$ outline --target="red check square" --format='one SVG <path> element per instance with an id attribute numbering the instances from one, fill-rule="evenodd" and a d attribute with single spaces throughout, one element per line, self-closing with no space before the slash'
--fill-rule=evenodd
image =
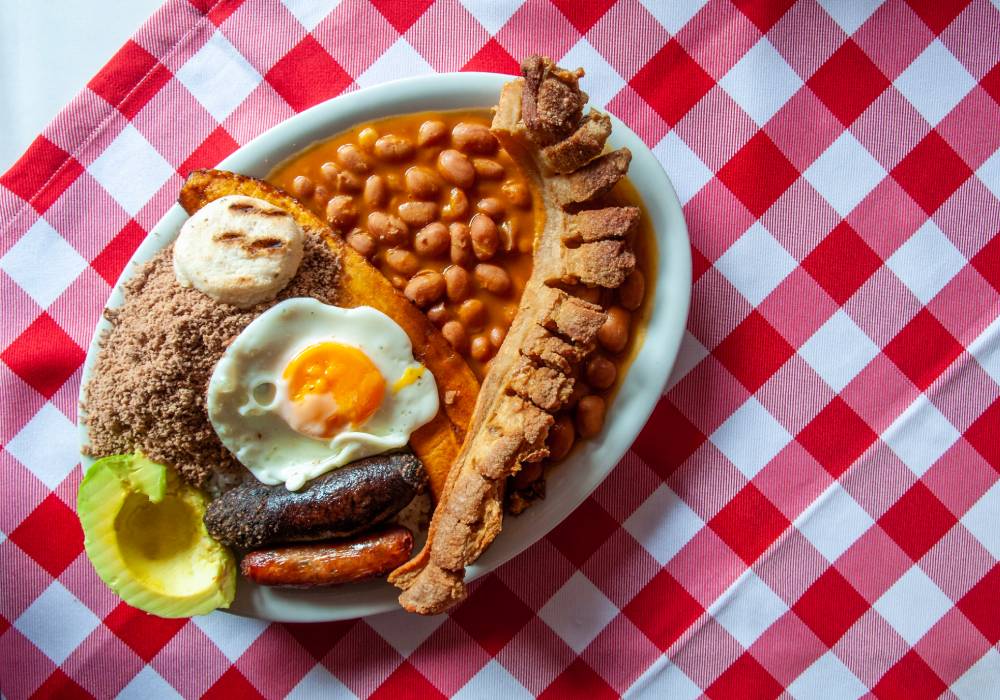
<path id="1" fill-rule="evenodd" d="M 879 437 L 858 414 L 839 396 L 835 396 L 795 438 L 834 478 L 839 478 Z"/>
<path id="2" fill-rule="evenodd" d="M 802 266 L 838 304 L 843 305 L 871 276 L 882 264 L 882 260 L 845 220 L 828 234 L 822 241 L 802 262 Z"/>
<path id="3" fill-rule="evenodd" d="M 936 131 L 932 130 L 907 154 L 891 172 L 892 176 L 903 188 L 929 215 L 934 213 L 972 174 L 971 170 L 956 152 Z"/>
<path id="4" fill-rule="evenodd" d="M 992 404 L 970 425 L 965 434 L 965 438 L 976 450 L 996 471 L 1000 473 L 1000 399 Z"/>
<path id="5" fill-rule="evenodd" d="M 771 546 L 790 524 L 788 520 L 760 491 L 754 484 L 750 483 L 731 500 L 708 524 L 747 565 L 752 565 L 767 548 Z"/>
<path id="6" fill-rule="evenodd" d="M 791 608 L 827 647 L 832 647 L 861 617 L 869 608 L 869 604 L 846 579 L 836 569 L 831 567 L 812 584 Z"/>
<path id="7" fill-rule="evenodd" d="M 886 673 L 872 689 L 873 695 L 880 700 L 894 700 L 901 698 L 916 700 L 933 700 L 939 698 L 947 687 L 915 650 L 910 650 Z"/>
<path id="8" fill-rule="evenodd" d="M 714 349 L 713 354 L 751 393 L 755 392 L 774 375 L 781 366 L 794 354 L 795 350 L 758 311 L 754 310 L 734 331 Z"/>
<path id="9" fill-rule="evenodd" d="M 583 697 L 592 698 L 596 700 L 617 698 L 618 694 L 588 665 L 582 659 L 577 658 L 538 696 L 539 700 L 554 700 L 571 697 Z"/>
<path id="10" fill-rule="evenodd" d="M 693 625 L 704 612 L 704 608 L 686 590 L 679 582 L 666 571 L 660 571 L 633 599 L 622 611 L 661 651 L 666 651 L 687 630 Z"/>
<path id="11" fill-rule="evenodd" d="M 850 126 L 876 99 L 889 85 L 888 79 L 852 39 L 847 39 L 809 79 L 807 84 L 844 126 Z"/>
<path id="12" fill-rule="evenodd" d="M 629 82 L 635 91 L 672 127 L 713 87 L 714 81 L 677 41 L 673 39 L 663 46 Z"/>
<path id="13" fill-rule="evenodd" d="M 1000 643 L 1000 606 L 996 605 L 1000 597 L 1000 564 L 996 564 L 956 605 L 987 639 L 993 645 Z"/>
<path id="14" fill-rule="evenodd" d="M 744 653 L 717 678 L 705 691 L 706 696 L 715 700 L 728 700 L 732 698 L 753 698 L 757 700 L 767 700 L 778 697 L 784 691 L 781 685 L 750 653 Z"/>
<path id="15" fill-rule="evenodd" d="M 750 212 L 759 218 L 791 185 L 799 176 L 799 172 L 764 132 L 759 132 L 718 171 L 718 178 L 740 199 Z"/>
<path id="16" fill-rule="evenodd" d="M 915 561 L 923 557 L 958 521 L 955 517 L 930 490 L 921 480 L 917 480 L 907 492 L 876 521 L 886 533 Z"/>
<path id="17" fill-rule="evenodd" d="M 85 357 L 85 353 L 47 313 L 43 312 L 23 333 L 0 354 L 0 358 L 22 379 L 45 397 L 50 398 L 81 365 Z"/>
<path id="18" fill-rule="evenodd" d="M 341 93 L 353 80 L 319 43 L 312 35 L 307 35 L 292 49 L 286 54 L 266 73 L 265 78 L 293 109 L 299 112 Z"/>
<path id="19" fill-rule="evenodd" d="M 926 390 L 942 372 L 963 353 L 963 348 L 935 317 L 927 309 L 922 309 L 884 348 L 885 353 L 920 390 Z"/>

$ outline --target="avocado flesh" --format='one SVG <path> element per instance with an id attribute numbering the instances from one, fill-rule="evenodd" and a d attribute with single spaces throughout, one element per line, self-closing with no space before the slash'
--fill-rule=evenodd
<path id="1" fill-rule="evenodd" d="M 102 580 L 130 605 L 162 617 L 189 617 L 230 605 L 235 592 L 236 570 L 232 554 L 208 535 L 202 522 L 207 500 L 201 492 L 183 483 L 173 471 L 140 455 L 116 455 L 96 461 L 87 472 L 79 490 L 77 508 L 84 531 L 87 554 Z"/>

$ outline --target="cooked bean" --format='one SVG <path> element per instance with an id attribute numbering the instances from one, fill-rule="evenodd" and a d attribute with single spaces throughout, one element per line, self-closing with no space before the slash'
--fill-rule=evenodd
<path id="1" fill-rule="evenodd" d="M 489 155 L 495 152 L 498 146 L 496 139 L 485 125 L 461 122 L 452 129 L 452 141 L 457 148 L 465 152 Z"/>
<path id="2" fill-rule="evenodd" d="M 442 217 L 448 219 L 454 219 L 464 217 L 468 209 L 469 205 L 467 196 L 464 191 L 458 188 L 452 188 L 449 194 L 449 201 L 442 210 Z"/>
<path id="3" fill-rule="evenodd" d="M 488 338 L 484 335 L 477 335 L 472 340 L 470 350 L 470 354 L 473 359 L 481 362 L 492 356 L 494 349 Z"/>
<path id="4" fill-rule="evenodd" d="M 504 167 L 494 160 L 486 158 L 473 158 L 472 163 L 475 171 L 478 177 L 489 180 L 501 179 L 505 173 Z"/>
<path id="5" fill-rule="evenodd" d="M 414 154 L 414 147 L 411 141 L 407 138 L 391 134 L 380 137 L 376 141 L 373 149 L 375 156 L 384 161 L 392 162 L 396 162 L 408 159 Z"/>
<path id="6" fill-rule="evenodd" d="M 614 362 L 602 355 L 596 353 L 590 360 L 586 367 L 586 373 L 587 381 L 595 388 L 601 390 L 609 388 L 614 382 L 617 376 L 617 368 Z"/>
<path id="7" fill-rule="evenodd" d="M 531 193 L 528 188 L 524 183 L 512 180 L 508 180 L 501 185 L 501 190 L 508 200 L 515 205 L 524 208 L 530 208 L 532 201 Z"/>
<path id="8" fill-rule="evenodd" d="M 407 284 L 404 291 L 405 296 L 418 306 L 422 308 L 428 308 L 442 297 L 445 291 L 445 280 L 442 274 L 435 271 L 425 270 L 414 276 Z"/>
<path id="9" fill-rule="evenodd" d="M 348 143 L 340 146 L 337 150 L 337 156 L 340 163 L 349 170 L 358 174 L 368 174 L 371 170 L 371 163 L 361 150 L 354 144 Z"/>
<path id="10" fill-rule="evenodd" d="M 364 176 L 349 171 L 343 170 L 338 173 L 336 179 L 336 188 L 341 192 L 358 193 L 362 191 L 365 185 L 365 180 Z"/>
<path id="11" fill-rule="evenodd" d="M 422 166 L 412 166 L 405 171 L 404 176 L 405 185 L 408 192 L 416 199 L 431 199 L 437 196 L 440 190 L 439 180 L 432 170 Z"/>
<path id="12" fill-rule="evenodd" d="M 385 263 L 393 270 L 403 275 L 411 276 L 416 272 L 419 267 L 419 261 L 415 254 L 409 251 L 397 248 L 391 248 L 385 251 Z"/>
<path id="13" fill-rule="evenodd" d="M 631 315 L 627 310 L 617 306 L 609 309 L 607 319 L 598 331 L 597 338 L 600 344 L 610 352 L 615 353 L 622 351 L 628 342 L 629 330 Z"/>
<path id="14" fill-rule="evenodd" d="M 352 197 L 345 195 L 338 195 L 331 198 L 328 203 L 326 209 L 326 214 L 328 222 L 336 229 L 342 231 L 347 229 L 354 225 L 358 217 L 358 213 L 353 201 Z"/>
<path id="15" fill-rule="evenodd" d="M 437 215 L 438 207 L 436 203 L 424 201 L 410 201 L 399 204 L 398 213 L 401 219 L 411 226 L 418 227 L 425 226 L 435 219 Z"/>
<path id="16" fill-rule="evenodd" d="M 391 245 L 402 245 L 408 241 L 409 231 L 407 224 L 398 217 L 379 211 L 373 211 L 368 216 L 367 222 L 369 231 L 378 241 Z"/>
<path id="17" fill-rule="evenodd" d="M 515 488 L 520 489 L 526 488 L 541 477 L 543 472 L 543 467 L 541 462 L 529 462 L 523 464 L 514 477 L 514 484 Z"/>
<path id="18" fill-rule="evenodd" d="M 320 208 L 325 208 L 331 196 L 329 189 L 323 185 L 317 185 L 314 192 L 313 199 Z"/>
<path id="19" fill-rule="evenodd" d="M 384 179 L 378 175 L 372 175 L 366 180 L 364 189 L 363 198 L 366 205 L 372 208 L 378 208 L 384 206 L 388 199 L 388 190 Z"/>
<path id="20" fill-rule="evenodd" d="M 330 161 L 324 163 L 319 167 L 325 181 L 335 186 L 337 181 L 337 175 L 341 172 L 341 168 L 336 164 Z"/>
<path id="21" fill-rule="evenodd" d="M 576 408 L 576 427 L 581 437 L 590 438 L 600 433 L 603 427 L 606 409 L 605 399 L 597 395 L 589 395 L 582 398 Z"/>
<path id="22" fill-rule="evenodd" d="M 450 315 L 448 310 L 444 303 L 438 303 L 429 308 L 425 313 L 429 320 L 439 326 L 443 325 L 447 321 L 449 320 Z"/>
<path id="23" fill-rule="evenodd" d="M 440 331 L 456 351 L 463 354 L 468 348 L 468 339 L 466 331 L 462 323 L 453 320 L 445 323 Z"/>
<path id="24" fill-rule="evenodd" d="M 476 209 L 496 221 L 502 218 L 505 212 L 505 205 L 501 200 L 495 197 L 486 197 L 481 199 L 477 202 Z"/>
<path id="25" fill-rule="evenodd" d="M 507 331 L 503 326 L 495 326 L 489 330 L 489 339 L 496 349 L 499 349 L 505 338 Z"/>
<path id="26" fill-rule="evenodd" d="M 307 198 L 315 192 L 315 186 L 312 180 L 308 176 L 300 175 L 294 178 L 292 182 L 292 190 L 294 195 L 301 199 Z"/>
<path id="27" fill-rule="evenodd" d="M 502 268 L 495 265 L 481 263 L 476 265 L 474 272 L 476 280 L 482 288 L 494 294 L 500 295 L 505 294 L 509 291 L 511 285 L 511 281 L 507 272 Z"/>
<path id="28" fill-rule="evenodd" d="M 457 312 L 459 318 L 465 326 L 475 331 L 480 330 L 483 326 L 486 315 L 486 310 L 484 305 L 479 299 L 468 299 L 459 305 Z"/>
<path id="29" fill-rule="evenodd" d="M 447 228 L 442 222 L 432 222 L 419 230 L 414 237 L 414 249 L 418 254 L 432 258 L 444 256 L 450 249 L 450 236 Z"/>
<path id="30" fill-rule="evenodd" d="M 581 379 L 577 379 L 573 386 L 571 394 L 566 403 L 566 408 L 575 407 L 583 397 L 592 393 L 591 389 L 587 383 Z"/>
<path id="31" fill-rule="evenodd" d="M 401 290 L 404 289 L 408 281 L 407 277 L 394 273 L 389 276 L 390 283 L 396 288 Z"/>
<path id="32" fill-rule="evenodd" d="M 549 429 L 547 440 L 547 444 L 549 451 L 549 460 L 552 462 L 557 462 L 563 459 L 570 451 L 575 441 L 575 429 L 572 421 L 568 415 L 560 415 Z"/>
<path id="33" fill-rule="evenodd" d="M 644 298 L 645 286 L 644 274 L 639 269 L 635 269 L 625 280 L 618 290 L 618 295 L 619 301 L 624 308 L 628 310 L 636 310 L 641 304 Z"/>
<path id="34" fill-rule="evenodd" d="M 422 123 L 419 127 L 417 141 L 419 146 L 423 146 L 435 143 L 441 140 L 447 133 L 447 127 L 444 122 L 436 120 L 430 120 Z"/>
<path id="35" fill-rule="evenodd" d="M 464 224 L 456 222 L 449 225 L 449 231 L 451 240 L 450 259 L 455 265 L 468 266 L 474 261 L 474 256 L 472 248 L 471 239 L 468 226 Z"/>
<path id="36" fill-rule="evenodd" d="M 501 316 L 507 324 L 508 326 L 512 324 L 514 319 L 517 315 L 518 307 L 517 303 L 503 305 L 501 312 Z"/>
<path id="37" fill-rule="evenodd" d="M 358 229 L 354 229 L 346 238 L 347 243 L 359 253 L 366 258 L 370 258 L 374 253 L 376 249 L 376 245 L 374 239 L 368 234 Z"/>
<path id="38" fill-rule="evenodd" d="M 452 149 L 447 149 L 440 153 L 437 160 L 437 170 L 445 180 L 454 185 L 465 188 L 469 187 L 475 182 L 475 171 L 468 157 L 462 153 Z"/>
<path id="39" fill-rule="evenodd" d="M 449 300 L 456 303 L 464 301 L 469 296 L 471 284 L 470 278 L 468 272 L 463 268 L 457 265 L 452 265 L 445 269 L 443 274 L 445 278 L 447 295 Z"/>
<path id="40" fill-rule="evenodd" d="M 365 127 L 358 135 L 358 144 L 365 150 L 371 152 L 373 149 L 376 141 L 379 137 L 377 130 L 372 127 Z"/>
<path id="41" fill-rule="evenodd" d="M 473 251 L 478 260 L 490 260 L 496 253 L 499 246 L 499 233 L 496 225 L 490 217 L 484 214 L 475 214 L 469 226 L 469 232 L 472 243 Z"/>

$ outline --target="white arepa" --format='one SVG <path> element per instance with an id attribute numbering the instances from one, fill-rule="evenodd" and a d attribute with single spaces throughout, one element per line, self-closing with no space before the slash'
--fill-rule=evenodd
<path id="1" fill-rule="evenodd" d="M 174 245 L 174 271 L 180 285 L 186 287 L 192 286 L 218 301 L 240 307 L 247 307 L 275 298 L 294 276 L 302 260 L 304 232 L 288 212 L 261 199 L 240 195 L 230 195 L 214 200 L 193 214 L 184 224 Z"/>

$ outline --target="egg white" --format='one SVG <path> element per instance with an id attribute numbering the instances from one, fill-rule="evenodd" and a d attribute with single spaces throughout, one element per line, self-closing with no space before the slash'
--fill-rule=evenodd
<path id="1" fill-rule="evenodd" d="M 311 298 L 295 298 L 282 301 L 253 320 L 232 342 L 215 367 L 208 386 L 207 405 L 209 418 L 222 443 L 261 482 L 272 485 L 284 483 L 289 490 L 297 490 L 308 480 L 353 461 L 407 445 L 412 432 L 434 418 L 440 406 L 434 375 L 425 367 L 413 382 L 394 391 L 393 385 L 410 368 L 421 366 L 414 358 L 409 337 L 389 316 L 369 306 L 347 309 L 328 305 Z M 294 431 L 278 412 L 287 393 L 282 374 L 288 363 L 307 347 L 323 342 L 336 342 L 361 349 L 381 373 L 386 383 L 385 397 L 376 412 L 361 426 L 352 426 L 328 440 L 311 438 Z"/>

